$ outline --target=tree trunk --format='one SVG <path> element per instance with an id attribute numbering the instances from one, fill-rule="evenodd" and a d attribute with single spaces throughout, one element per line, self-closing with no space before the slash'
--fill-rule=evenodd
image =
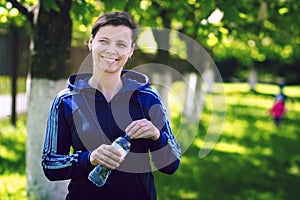
<path id="1" fill-rule="evenodd" d="M 186 80 L 187 80 L 185 92 L 185 99 L 183 113 L 186 118 L 193 121 L 195 121 L 191 119 L 195 115 L 194 110 L 195 112 L 195 96 L 197 84 L 197 78 L 198 80 L 197 74 L 193 73 L 190 73 L 186 75 Z"/>
<path id="2" fill-rule="evenodd" d="M 191 38 L 182 37 L 186 44 L 187 48 L 187 59 L 193 66 L 188 75 L 187 80 L 186 96 L 185 101 L 184 114 L 187 118 L 190 123 L 198 123 L 204 105 L 205 93 L 202 89 L 203 79 L 202 81 L 204 69 L 209 69 L 211 66 L 209 61 L 208 56 L 203 48 L 193 40 L 189 39 Z"/>
<path id="3" fill-rule="evenodd" d="M 213 91 L 213 87 L 215 80 L 215 76 L 214 78 L 215 74 L 213 68 L 214 67 L 206 67 L 204 71 L 202 76 L 203 78 L 204 83 L 206 87 L 206 91 L 211 94 Z"/>
<path id="4" fill-rule="evenodd" d="M 256 70 L 253 64 L 250 70 L 249 78 L 249 82 L 250 90 L 253 91 L 255 90 L 255 87 L 257 83 L 257 75 Z"/>
<path id="5" fill-rule="evenodd" d="M 48 115 L 49 110 L 53 99 L 57 92 L 61 89 L 66 86 L 66 80 L 60 81 L 53 81 L 45 79 L 41 79 L 33 78 L 28 85 L 30 85 L 30 93 L 28 109 L 27 122 L 27 129 L 26 152 L 26 165 L 27 183 L 27 187 L 28 199 L 38 199 L 57 200 L 61 200 L 65 199 L 66 194 L 67 190 L 67 185 L 68 181 L 50 182 L 45 176 L 42 169 L 41 162 L 42 153 L 43 147 L 43 142 L 45 138 L 46 123 Z"/>
<path id="6" fill-rule="evenodd" d="M 43 8 L 43 1 L 42 1 L 39 9 L 36 23 L 33 26 L 33 42 L 32 61 L 30 70 L 32 78 L 44 78 L 52 80 L 57 80 L 61 78 L 65 78 L 69 74 L 70 68 L 70 55 L 71 45 L 72 23 L 69 12 L 71 7 L 71 0 L 62 1 L 56 0 L 57 4 L 61 10 L 55 12 L 53 9 L 48 12 Z"/>
<path id="7" fill-rule="evenodd" d="M 168 98 L 170 94 L 170 90 L 172 83 L 173 80 L 172 75 L 169 71 L 165 71 L 162 73 L 153 73 L 152 76 L 152 83 L 154 84 L 162 99 L 163 105 L 167 112 L 169 120 L 171 120 L 170 116 L 170 112 L 171 112 L 169 107 Z"/>
<path id="8" fill-rule="evenodd" d="M 19 65 L 19 52 L 18 39 L 17 28 L 12 26 L 11 28 L 12 34 L 12 64 L 11 81 L 12 85 L 11 90 L 12 101 L 11 112 L 11 123 L 14 127 L 16 124 L 17 119 L 16 110 L 16 106 L 17 88 L 17 80 Z"/>
<path id="9" fill-rule="evenodd" d="M 157 52 L 156 56 L 157 70 L 156 68 L 154 72 L 153 70 L 152 78 L 153 78 L 155 82 L 161 84 L 157 88 L 158 91 L 162 97 L 163 102 L 166 110 L 169 111 L 168 101 L 169 89 L 172 83 L 172 75 L 166 67 L 165 69 L 163 65 L 168 66 L 170 61 L 170 56 L 169 51 L 170 45 L 169 40 L 170 34 L 169 30 L 165 29 L 154 29 L 156 28 L 152 29 L 152 30 L 155 40 L 157 44 Z"/>
<path id="10" fill-rule="evenodd" d="M 67 191 L 66 182 L 51 182 L 47 180 L 43 173 L 41 165 L 41 159 L 44 140 L 46 127 L 46 123 L 51 103 L 59 90 L 66 86 L 66 79 L 69 74 L 70 68 L 70 55 L 71 39 L 72 23 L 69 12 L 71 7 L 71 0 L 54 0 L 59 9 L 53 9 L 45 10 L 44 1 L 40 1 L 39 8 L 35 13 L 34 20 L 32 24 L 31 53 L 30 75 L 31 79 L 30 88 L 27 88 L 29 93 L 29 99 L 27 121 L 26 162 L 27 184 L 27 192 L 30 199 L 40 199 L 55 200 L 64 199 Z M 62 79 L 65 81 L 57 81 Z"/>

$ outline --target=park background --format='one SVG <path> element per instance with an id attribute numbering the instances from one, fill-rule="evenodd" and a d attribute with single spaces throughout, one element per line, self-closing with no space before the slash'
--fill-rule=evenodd
<path id="1" fill-rule="evenodd" d="M 300 37 L 298 26 L 300 19 L 298 13 L 300 4 L 297 0 L 255 1 L 202 1 L 190 0 L 186 1 L 134 0 L 129 1 L 57 0 L 42 0 L 39 5 L 35 0 L 9 1 L 0 0 L 1 55 L 0 95 L 12 95 L 12 114 L 0 119 L 0 199 L 57 199 L 53 191 L 59 191 L 60 186 L 43 180 L 40 173 L 40 155 L 46 117 L 50 104 L 56 92 L 64 86 L 67 75 L 77 72 L 82 60 L 87 56 L 86 42 L 89 38 L 91 25 L 100 13 L 116 10 L 129 11 L 142 27 L 155 27 L 155 29 L 146 28 L 141 34 L 147 39 L 139 41 L 140 46 L 131 63 L 157 63 L 172 67 L 185 77 L 184 81 L 169 74 L 163 74 L 158 71 L 150 78 L 160 81 L 173 92 L 173 96 L 159 88 L 168 107 L 173 128 L 175 133 L 180 129 L 180 137 L 187 136 L 197 131 L 192 140 L 185 150 L 180 168 L 174 175 L 170 176 L 155 172 L 158 199 L 299 199 L 300 174 L 299 170 L 300 160 L 299 140 L 300 85 L 299 49 Z M 222 110 L 220 124 L 213 124 L 221 129 L 215 145 L 205 157 L 199 157 L 199 152 L 202 148 L 215 110 L 212 98 L 224 96 L 225 110 Z M 213 63 L 194 62 L 197 66 L 191 66 L 186 60 L 198 58 L 199 50 L 191 50 L 187 40 L 179 36 L 178 32 L 188 36 L 201 45 L 208 53 L 217 67 L 217 71 L 212 70 L 216 76 L 219 72 L 222 79 L 211 77 L 213 84 L 202 76 L 212 69 Z M 275 127 L 268 111 L 273 104 L 275 95 L 279 92 L 278 84 L 284 84 L 284 92 L 287 96 L 286 105 L 288 110 L 280 127 Z M 27 91 L 27 100 L 26 113 L 15 115 L 14 97 Z M 204 99 L 199 117 L 188 111 L 196 108 L 188 107 L 187 98 Z M 199 119 L 196 129 L 187 122 Z M 164 29 L 174 30 L 169 35 L 163 34 Z M 141 48 L 154 43 L 151 50 Z M 168 46 L 171 51 L 162 51 Z"/>

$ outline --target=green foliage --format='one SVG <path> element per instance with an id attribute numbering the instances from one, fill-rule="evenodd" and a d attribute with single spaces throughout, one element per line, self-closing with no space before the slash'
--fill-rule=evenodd
<path id="1" fill-rule="evenodd" d="M 300 20 L 298 13 L 300 6 L 300 1 L 293 0 L 289 1 L 273 1 L 269 2 L 261 1 L 233 1 L 213 0 L 209 1 L 203 0 L 172 1 L 156 0 L 123 0 L 125 1 L 111 0 L 98 1 L 92 0 L 74 0 L 72 3 L 71 15 L 73 20 L 72 43 L 73 46 L 85 46 L 90 36 L 91 26 L 97 17 L 103 12 L 116 11 L 127 11 L 133 15 L 141 27 L 163 27 L 179 31 L 190 36 L 206 48 L 212 53 L 212 57 L 218 61 L 234 58 L 238 60 L 241 66 L 250 67 L 253 63 L 276 62 L 290 65 L 295 63 L 300 54 L 299 43 L 300 39 L 300 35 L 298 27 Z M 0 0 L 0 30 L 7 30 L 11 23 L 21 26 L 25 24 L 26 18 L 9 2 L 4 0 Z M 47 11 L 54 10 L 58 11 L 58 7 L 55 0 L 43 0 L 43 7 Z M 219 10 L 223 15 L 220 21 L 215 23 L 210 22 L 209 19 L 216 10 Z M 36 0 L 24 0 L 18 1 L 29 8 L 38 2 Z M 297 74 L 297 71 L 282 70 L 286 73 Z M 266 66 L 272 73 L 275 69 L 270 66 Z"/>
<path id="2" fill-rule="evenodd" d="M 59 12 L 60 10 L 60 9 L 57 4 L 56 1 L 50 0 L 43 0 L 42 2 L 41 0 L 41 5 L 45 10 L 46 12 L 50 12 L 50 10 L 55 10 L 53 11 Z"/>
<path id="3" fill-rule="evenodd" d="M 104 12 L 103 11 L 104 7 L 103 8 L 103 3 L 98 1 L 87 1 L 77 0 L 72 2 L 71 13 L 71 17 L 73 22 L 72 31 L 72 46 L 85 46 L 90 37 L 92 25 L 96 20 L 99 15 Z"/>
<path id="4" fill-rule="evenodd" d="M 26 25 L 26 20 L 25 16 L 21 15 L 17 9 L 13 7 L 11 3 L 6 1 L 7 0 L 0 0 L 0 30 L 4 31 L 2 32 L 8 31 L 10 25 L 23 26 L 25 23 Z"/>

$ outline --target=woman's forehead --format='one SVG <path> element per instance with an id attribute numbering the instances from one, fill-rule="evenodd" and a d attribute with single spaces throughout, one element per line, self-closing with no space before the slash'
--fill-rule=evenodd
<path id="1" fill-rule="evenodd" d="M 122 25 L 115 26 L 111 25 L 107 25 L 102 27 L 97 31 L 96 38 L 105 37 L 105 38 L 114 39 L 118 39 L 122 38 L 123 40 L 126 39 L 130 39 L 131 41 L 132 31 L 129 27 Z"/>

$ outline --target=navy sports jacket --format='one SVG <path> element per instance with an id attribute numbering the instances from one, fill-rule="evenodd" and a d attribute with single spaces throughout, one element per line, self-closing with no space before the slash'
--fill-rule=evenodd
<path id="1" fill-rule="evenodd" d="M 156 198 L 156 193 L 153 176 L 151 172 L 151 159 L 156 168 L 163 173 L 171 174 L 175 172 L 179 166 L 181 155 L 180 147 L 173 135 L 159 96 L 155 90 L 151 88 L 147 77 L 140 73 L 132 71 L 123 71 L 122 75 L 123 87 L 108 103 L 102 93 L 89 85 L 88 81 L 92 74 L 82 74 L 72 75 L 69 79 L 68 87 L 57 95 L 53 102 L 48 119 L 42 161 L 43 170 L 47 178 L 51 181 L 72 179 L 71 180 L 68 188 L 69 192 L 66 199 L 78 200 L 101 199 L 123 199 L 138 200 L 147 199 L 151 200 Z M 137 139 L 131 141 L 131 150 L 120 167 L 114 170 L 109 177 L 105 185 L 100 188 L 96 186 L 88 180 L 88 174 L 95 167 L 90 164 L 89 157 L 91 151 L 103 143 L 109 144 L 118 137 L 125 134 L 123 130 L 134 120 L 141 119 L 146 118 L 152 122 L 162 132 L 160 137 L 156 142 L 149 139 Z"/>

